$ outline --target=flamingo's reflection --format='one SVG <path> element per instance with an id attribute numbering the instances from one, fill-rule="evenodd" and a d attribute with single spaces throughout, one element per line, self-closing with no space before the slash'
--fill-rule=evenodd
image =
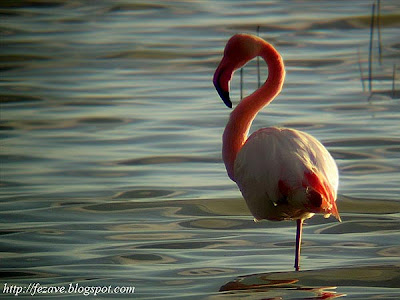
<path id="1" fill-rule="evenodd" d="M 336 286 L 320 285 L 322 283 L 317 280 L 316 284 L 312 284 L 312 276 L 317 274 L 312 271 L 310 272 L 289 272 L 269 273 L 248 275 L 239 277 L 232 281 L 227 283 L 220 288 L 220 292 L 224 292 L 224 294 L 236 294 L 236 296 L 244 296 L 249 293 L 258 293 L 263 294 L 263 299 L 332 299 L 345 296 L 345 294 L 336 292 Z"/>

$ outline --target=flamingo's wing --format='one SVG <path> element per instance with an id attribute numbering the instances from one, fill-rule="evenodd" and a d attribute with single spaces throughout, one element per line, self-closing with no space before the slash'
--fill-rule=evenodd
<path id="1" fill-rule="evenodd" d="M 247 203 L 250 210 L 256 219 L 268 219 L 273 220 L 307 218 L 316 213 L 332 214 L 339 218 L 335 203 L 338 183 L 338 172 L 335 162 L 329 153 L 319 141 L 307 134 L 293 129 L 279 128 L 272 127 L 259 130 L 251 135 L 238 154 L 235 161 L 234 177 Z"/>

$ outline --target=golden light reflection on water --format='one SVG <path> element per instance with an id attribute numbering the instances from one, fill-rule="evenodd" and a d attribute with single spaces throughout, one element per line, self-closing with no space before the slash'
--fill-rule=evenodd
<path id="1" fill-rule="evenodd" d="M 139 254 L 133 254 L 117 256 L 113 257 L 113 261 L 120 264 L 125 265 L 158 264 L 169 264 L 177 262 L 177 260 L 167 255 L 151 254 L 137 253 Z"/>
<path id="2" fill-rule="evenodd" d="M 378 255 L 388 257 L 400 257 L 400 246 L 396 246 L 394 247 L 389 247 L 385 249 L 383 249 L 377 252 Z"/>
<path id="3" fill-rule="evenodd" d="M 196 228 L 213 229 L 223 229 L 235 227 L 243 224 L 243 222 L 236 220 L 220 219 L 214 218 L 216 219 L 209 218 L 205 218 L 207 219 L 200 219 L 194 220 L 188 223 L 190 227 Z"/>
<path id="4" fill-rule="evenodd" d="M 193 238 L 194 234 L 187 233 L 183 232 L 179 233 L 158 232 L 156 233 L 134 233 L 118 234 L 109 236 L 106 238 L 113 240 L 121 240 L 128 241 L 126 240 L 139 241 L 146 241 L 150 240 L 152 241 L 167 240 L 171 240 Z"/>
<path id="5" fill-rule="evenodd" d="M 178 273 L 179 275 L 186 276 L 195 276 L 193 277 L 202 276 L 219 275 L 233 273 L 236 271 L 234 269 L 222 268 L 194 268 L 196 269 L 191 269 L 182 271 Z"/>
<path id="6" fill-rule="evenodd" d="M 152 232 L 173 231 L 179 229 L 180 227 L 177 222 L 170 222 L 172 223 L 152 224 L 147 223 L 135 224 L 137 223 L 131 224 L 132 223 L 124 224 L 119 224 L 107 226 L 107 230 L 111 232 L 136 232 L 140 231 L 141 232 Z"/>
<path id="7" fill-rule="evenodd" d="M 337 293 L 331 290 L 343 286 L 355 285 L 356 286 L 397 287 L 400 279 L 400 269 L 396 266 L 372 266 L 330 269 L 296 272 L 288 272 L 257 274 L 239 277 L 236 279 L 223 285 L 220 289 L 225 295 L 240 296 L 249 296 L 248 292 L 265 293 L 269 296 L 268 300 L 275 292 L 281 296 L 287 295 L 289 300 L 293 297 L 305 297 L 305 299 L 327 299 L 345 296 L 343 293 Z M 313 295 L 316 298 L 309 298 Z M 215 299 L 219 298 L 218 295 Z"/>

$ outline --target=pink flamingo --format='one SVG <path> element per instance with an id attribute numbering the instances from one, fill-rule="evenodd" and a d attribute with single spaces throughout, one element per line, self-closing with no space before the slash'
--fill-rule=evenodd
<path id="1" fill-rule="evenodd" d="M 237 34 L 232 37 L 226 45 L 223 58 L 215 72 L 213 81 L 217 91 L 226 105 L 231 108 L 232 104 L 229 95 L 230 81 L 235 70 L 241 67 L 256 56 L 261 56 L 266 62 L 268 66 L 268 78 L 262 86 L 240 102 L 231 114 L 223 135 L 223 158 L 229 177 L 236 182 L 256 222 L 263 219 L 276 221 L 285 220 L 297 220 L 295 261 L 295 271 L 299 270 L 303 220 L 311 217 L 316 213 L 323 213 L 327 219 L 331 214 L 341 221 L 336 204 L 338 181 L 338 171 L 334 160 L 328 151 L 317 139 L 306 133 L 294 129 L 273 127 L 261 129 L 248 136 L 249 129 L 257 113 L 280 93 L 285 77 L 284 65 L 281 56 L 273 46 L 262 39 L 253 35 Z"/>

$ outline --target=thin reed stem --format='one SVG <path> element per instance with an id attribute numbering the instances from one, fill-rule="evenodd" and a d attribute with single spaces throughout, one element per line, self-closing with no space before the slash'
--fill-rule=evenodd
<path id="1" fill-rule="evenodd" d="M 360 75 L 360 78 L 362 85 L 363 92 L 365 92 L 365 85 L 363 72 L 362 68 L 360 52 L 360 47 L 358 47 L 358 52 L 357 50 L 358 58 L 358 63 Z"/>
<path id="2" fill-rule="evenodd" d="M 372 90 L 372 57 L 373 39 L 374 24 L 375 8 L 375 3 L 373 3 L 372 8 L 371 20 L 370 25 L 370 35 L 369 52 L 368 61 L 369 65 L 368 72 L 369 88 L 369 92 L 373 91 Z"/>
<path id="3" fill-rule="evenodd" d="M 240 71 L 240 99 L 243 99 L 243 68 L 241 68 Z"/>
<path id="4" fill-rule="evenodd" d="M 395 98 L 396 94 L 395 96 L 396 91 L 395 88 L 396 72 L 396 64 L 394 64 L 393 67 L 392 82 L 392 98 L 395 99 Z"/>
<path id="5" fill-rule="evenodd" d="M 257 73 L 258 85 L 258 89 L 261 85 L 260 72 L 260 58 L 261 57 L 257 56 Z M 260 26 L 257 26 L 257 36 L 259 36 Z"/>
<path id="6" fill-rule="evenodd" d="M 381 26 L 380 9 L 380 0 L 377 0 L 377 27 L 378 41 L 378 45 L 379 63 L 381 66 L 382 62 L 382 49 L 381 32 Z"/>

